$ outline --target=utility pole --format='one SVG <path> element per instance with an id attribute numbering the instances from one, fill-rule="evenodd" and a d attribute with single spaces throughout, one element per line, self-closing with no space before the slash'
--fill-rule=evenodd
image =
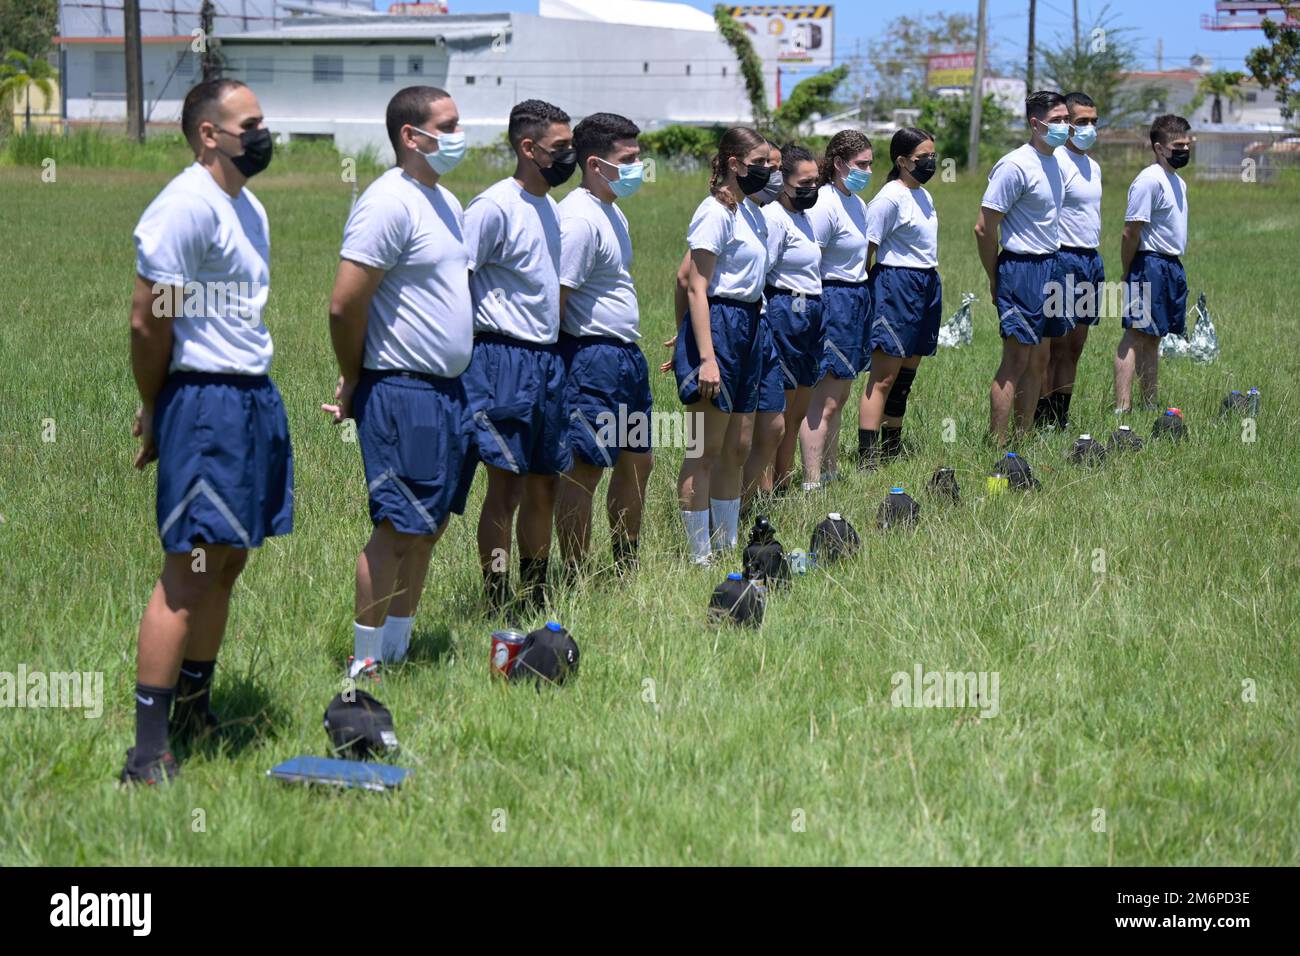
<path id="1" fill-rule="evenodd" d="M 1078 0 L 1073 0 L 1073 24 L 1074 46 L 1076 56 L 1080 50 L 1079 27 L 1079 23 Z"/>
<path id="2" fill-rule="evenodd" d="M 984 73 L 984 63 L 986 44 L 986 16 L 987 0 L 979 0 L 978 11 L 977 36 L 974 78 L 971 100 L 970 132 L 968 147 L 968 170 L 973 172 L 977 169 L 982 116 L 982 85 Z"/>
<path id="3" fill-rule="evenodd" d="M 1157 72 L 1163 72 L 1163 41 L 1162 37 L 1158 37 L 1156 41 L 1156 68 Z"/>
<path id="4" fill-rule="evenodd" d="M 141 33 L 139 0 L 123 0 L 126 105 L 128 138 L 143 143 L 145 138 L 143 95 Z"/>
<path id="5" fill-rule="evenodd" d="M 1035 54 L 1036 40 L 1035 36 L 1036 14 L 1036 0 L 1029 0 L 1028 29 L 1028 42 L 1026 80 L 1027 92 L 1031 95 L 1035 90 L 1034 80 L 1035 76 Z"/>
<path id="6" fill-rule="evenodd" d="M 203 51 L 201 61 L 203 82 L 220 78 L 221 70 L 221 63 L 216 53 L 213 35 L 214 7 L 210 0 L 203 0 L 200 11 L 200 23 L 203 41 Z"/>

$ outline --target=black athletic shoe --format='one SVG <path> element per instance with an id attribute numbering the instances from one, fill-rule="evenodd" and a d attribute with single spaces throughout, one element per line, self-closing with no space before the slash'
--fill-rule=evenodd
<path id="1" fill-rule="evenodd" d="M 155 785 L 171 781 L 177 777 L 179 769 L 171 752 L 166 752 L 149 760 L 137 759 L 135 748 L 128 748 L 126 762 L 120 775 L 120 783 Z"/>

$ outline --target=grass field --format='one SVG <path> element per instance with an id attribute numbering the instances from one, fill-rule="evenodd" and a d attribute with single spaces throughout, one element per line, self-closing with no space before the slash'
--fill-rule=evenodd
<path id="1" fill-rule="evenodd" d="M 811 574 L 771 603 L 761 633 L 708 630 L 706 600 L 723 571 L 687 568 L 673 490 L 681 451 L 663 449 L 653 475 L 640 575 L 625 583 L 599 578 L 562 597 L 555 612 L 582 644 L 581 677 L 561 690 L 538 693 L 492 682 L 472 537 L 484 480 L 437 548 L 409 662 L 386 671 L 375 693 L 393 709 L 413 779 L 396 795 L 320 792 L 269 782 L 264 771 L 290 755 L 326 752 L 320 719 L 351 649 L 352 567 L 369 529 L 359 454 L 317 409 L 335 381 L 325 310 L 352 187 L 332 176 L 278 168 L 253 183 L 272 221 L 272 291 L 266 317 L 277 347 L 273 372 L 287 405 L 297 463 L 296 531 L 256 553 L 238 588 L 213 702 L 232 724 L 229 742 L 187 754 L 176 787 L 127 793 L 114 784 L 132 732 L 135 628 L 160 564 L 153 512 L 154 475 L 132 470 L 134 393 L 126 349 L 134 222 L 169 174 L 60 168 L 53 184 L 32 168 L 0 168 L 4 319 L 0 326 L 0 574 L 1 670 L 103 671 L 104 716 L 54 709 L 0 711 L 0 864 L 691 863 L 762 864 L 1294 864 L 1300 859 L 1297 478 L 1300 474 L 1296 243 L 1300 185 L 1191 184 L 1191 294 L 1206 291 L 1224 346 L 1216 364 L 1162 363 L 1162 399 L 1185 409 L 1191 438 L 1087 471 L 1065 463 L 1066 436 L 1038 436 L 1020 447 L 1045 485 L 1039 494 L 986 498 L 982 480 L 995 459 L 981 443 L 999 337 L 970 234 L 984 177 L 935 182 L 947 313 L 977 292 L 975 344 L 924 362 L 909 407 L 907 436 L 916 454 L 873 476 L 852 475 L 828 493 L 778 502 L 770 515 L 786 547 L 807 547 L 812 525 L 829 510 L 844 511 L 866 538 L 862 556 L 830 573 Z M 656 365 L 671 329 L 671 278 L 703 178 L 670 175 L 628 201 L 647 353 Z M 891 674 L 922 670 L 997 672 L 1001 713 L 978 721 L 971 710 L 891 708 Z M 938 464 L 956 467 L 964 501 L 946 508 L 923 499 L 922 525 L 909 536 L 874 531 L 875 506 L 895 482 L 916 492 Z M 1111 432 L 1111 366 L 1119 323 L 1106 318 L 1085 353 L 1072 412 L 1082 431 Z M 1217 410 L 1224 392 L 1256 385 L 1264 396 L 1254 442 Z M 1107 169 L 1104 252 L 1115 273 L 1128 171 Z M 447 182 L 465 202 L 497 174 L 461 167 Z M 656 408 L 676 409 L 672 380 L 655 376 Z M 956 442 L 943 442 L 943 419 L 956 420 Z M 856 434 L 856 392 L 843 440 Z M 1155 414 L 1142 412 L 1132 423 L 1145 434 Z"/>

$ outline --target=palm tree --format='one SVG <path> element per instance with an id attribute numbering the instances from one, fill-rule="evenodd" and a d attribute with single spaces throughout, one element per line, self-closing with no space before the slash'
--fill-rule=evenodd
<path id="1" fill-rule="evenodd" d="M 35 87 L 43 96 L 47 104 L 53 95 L 53 82 L 59 74 L 44 57 L 30 57 L 20 50 L 10 50 L 0 62 L 0 103 L 12 96 L 15 101 L 20 91 L 26 92 L 26 103 L 24 123 L 24 132 L 30 130 L 31 116 L 30 87 Z"/>
<path id="2" fill-rule="evenodd" d="M 1226 71 L 1220 70 L 1205 74 L 1199 81 L 1196 93 L 1189 105 L 1192 112 L 1196 112 L 1208 97 L 1213 97 L 1211 122 L 1220 125 L 1223 121 L 1223 102 L 1225 98 L 1231 103 L 1243 100 L 1246 93 L 1240 88 L 1247 75 L 1240 71 Z"/>

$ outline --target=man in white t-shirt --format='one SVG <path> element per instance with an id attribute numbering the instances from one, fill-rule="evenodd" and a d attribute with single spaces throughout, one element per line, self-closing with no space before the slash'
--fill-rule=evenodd
<path id="1" fill-rule="evenodd" d="M 270 163 L 273 147 L 256 95 L 242 82 L 226 79 L 201 82 L 186 94 L 180 125 L 197 161 L 170 181 L 142 215 L 134 233 L 137 272 L 131 311 L 131 365 L 141 401 L 133 433 L 142 440 L 135 467 L 158 461 L 156 513 L 165 562 L 140 624 L 137 663 L 135 747 L 128 749 L 122 782 L 156 784 L 176 775 L 171 739 L 210 732 L 219 723 L 209 709 L 211 681 L 225 629 L 232 589 L 251 551 L 268 537 L 291 533 L 293 512 L 292 463 L 287 420 L 278 390 L 268 377 L 273 349 L 262 315 L 269 292 L 269 228 L 265 210 L 244 184 Z"/>
<path id="2" fill-rule="evenodd" d="M 1124 332 L 1115 358 L 1115 388 L 1116 412 L 1130 412 L 1134 376 L 1139 377 L 1145 406 L 1154 408 L 1157 400 L 1159 342 L 1165 334 L 1185 334 L 1187 283 L 1181 257 L 1186 248 L 1188 221 L 1187 184 L 1176 171 L 1190 162 L 1191 134 L 1188 120 L 1176 115 L 1162 115 L 1153 122 L 1149 135 L 1156 162 L 1142 170 L 1129 188 L 1121 253 L 1125 282 Z"/>
<path id="3" fill-rule="evenodd" d="M 1105 282 L 1104 265 L 1100 254 L 1102 181 L 1100 165 L 1088 153 L 1097 140 L 1098 109 L 1087 93 L 1073 92 L 1066 95 L 1071 134 L 1066 146 L 1057 150 L 1057 159 L 1063 173 L 1064 195 L 1060 219 L 1060 249 L 1058 253 L 1060 276 L 1059 306 L 1073 327 L 1064 335 L 1050 339 L 1048 365 L 1044 375 L 1035 416 L 1035 425 L 1065 429 L 1069 421 L 1069 410 L 1077 368 L 1090 328 L 1099 322 Z"/>
<path id="4" fill-rule="evenodd" d="M 557 345 L 560 323 L 560 263 L 561 231 L 558 208 L 548 192 L 567 181 L 578 166 L 568 114 L 549 103 L 529 99 L 512 108 L 507 133 L 516 156 L 515 174 L 494 184 L 470 202 L 465 211 L 465 236 L 470 258 L 470 289 L 474 315 L 475 343 L 465 382 L 475 428 L 477 452 L 489 476 L 476 536 L 488 605 L 498 611 L 508 603 L 511 526 L 518 511 L 521 597 L 532 611 L 544 606 L 557 478 L 571 466 L 564 363 Z"/>
<path id="5" fill-rule="evenodd" d="M 631 276 L 632 247 L 627 220 L 617 203 L 640 189 L 644 170 L 640 161 L 639 128 L 627 118 L 609 112 L 589 115 L 574 128 L 574 141 L 583 182 L 559 204 L 562 233 L 560 279 L 561 322 L 560 345 L 565 361 L 573 464 L 560 480 L 556 505 L 556 526 L 568 576 L 572 579 L 589 552 L 594 494 L 605 469 L 611 470 L 606 507 L 610 527 L 613 565 L 621 573 L 636 564 L 646 485 L 652 465 L 652 398 L 647 363 L 637 343 L 640 337 L 639 304 Z"/>
<path id="6" fill-rule="evenodd" d="M 975 230 L 978 250 L 990 283 L 990 295 L 998 310 L 1003 345 L 1001 362 L 992 383 L 990 397 L 990 437 L 1000 447 L 1005 443 L 1007 427 L 1015 410 L 1015 431 L 1024 432 L 1030 427 L 1048 357 L 1048 338 L 1069 331 L 1062 318 L 1048 315 L 1047 298 L 1058 279 L 1059 219 L 1063 195 L 1063 181 L 1055 150 L 1069 138 L 1068 109 L 1063 96 L 1054 91 L 1038 91 L 1026 99 L 1026 113 L 1031 132 L 1030 141 L 1003 157 L 992 169 Z"/>
<path id="7" fill-rule="evenodd" d="M 473 334 L 462 211 L 458 199 L 439 182 L 464 156 L 466 141 L 456 104 L 444 90 L 416 85 L 397 92 L 386 107 L 386 125 L 397 163 L 370 185 L 355 204 L 346 224 L 330 309 L 330 334 L 341 374 L 333 405 L 322 406 L 339 422 L 354 417 L 368 486 L 372 535 L 357 560 L 352 675 L 405 658 L 433 547 L 452 513 L 462 514 L 477 460 L 471 448 L 468 403 L 461 377 L 471 358 Z"/>

